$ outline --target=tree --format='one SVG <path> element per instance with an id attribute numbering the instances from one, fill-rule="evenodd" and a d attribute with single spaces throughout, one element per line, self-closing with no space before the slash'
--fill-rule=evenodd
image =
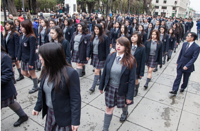
<path id="1" fill-rule="evenodd" d="M 8 13 L 10 13 L 14 16 L 18 16 L 17 10 L 15 5 L 15 1 L 13 0 L 7 0 L 7 3 L 5 4 L 9 4 L 9 8 L 10 12 Z M 7 7 L 8 7 L 8 6 L 7 5 Z"/>

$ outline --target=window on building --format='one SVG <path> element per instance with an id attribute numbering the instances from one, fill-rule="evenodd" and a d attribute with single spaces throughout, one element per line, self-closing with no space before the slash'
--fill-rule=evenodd
<path id="1" fill-rule="evenodd" d="M 162 9 L 167 9 L 167 7 L 166 6 L 162 6 Z"/>
<path id="2" fill-rule="evenodd" d="M 159 9 L 159 6 L 155 6 L 155 9 Z"/>
<path id="3" fill-rule="evenodd" d="M 158 14 L 158 12 L 155 12 L 156 17 Z"/>
<path id="4" fill-rule="evenodd" d="M 177 7 L 173 7 L 172 10 L 175 10 L 176 8 Z"/>
<path id="5" fill-rule="evenodd" d="M 166 4 L 167 2 L 167 0 L 164 0 L 163 3 Z"/>
<path id="6" fill-rule="evenodd" d="M 159 0 L 156 0 L 156 3 L 159 3 Z"/>

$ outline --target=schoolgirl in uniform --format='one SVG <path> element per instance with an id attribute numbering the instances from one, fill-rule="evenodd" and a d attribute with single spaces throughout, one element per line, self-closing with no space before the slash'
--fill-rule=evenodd
<path id="1" fill-rule="evenodd" d="M 127 119 L 128 113 L 128 105 L 132 104 L 133 102 L 134 89 L 135 85 L 136 71 L 136 62 L 132 54 L 131 53 L 131 45 L 129 40 L 125 37 L 121 37 L 117 39 L 116 48 L 117 52 L 115 52 L 111 54 L 107 57 L 102 76 L 100 83 L 99 88 L 101 94 L 102 94 L 104 89 L 105 93 L 105 97 L 106 109 L 104 119 L 103 131 L 108 131 L 109 126 L 112 119 L 113 113 L 115 106 L 122 109 L 123 112 L 121 116 L 120 121 L 123 122 Z"/>
<path id="2" fill-rule="evenodd" d="M 104 67 L 105 61 L 110 51 L 109 48 L 109 40 L 108 36 L 106 36 L 103 32 L 102 25 L 100 24 L 96 24 L 95 27 L 93 35 L 91 39 L 89 51 L 87 55 L 87 60 L 89 61 L 90 56 L 92 59 L 91 64 L 95 69 L 95 74 L 93 84 L 91 88 L 89 90 L 92 92 L 94 92 L 98 81 L 99 80 L 101 79 L 101 69 Z"/>
<path id="3" fill-rule="evenodd" d="M 131 36 L 133 30 L 131 25 L 130 24 L 129 20 L 126 20 L 125 23 L 126 27 L 127 25 L 129 36 Z"/>
<path id="4" fill-rule="evenodd" d="M 5 24 L 6 33 L 4 37 L 5 47 L 6 51 L 9 55 L 11 58 L 13 64 L 15 64 L 19 73 L 19 78 L 15 81 L 15 79 L 13 76 L 13 80 L 15 84 L 16 82 L 16 81 L 20 81 L 20 80 L 24 79 L 24 77 L 21 73 L 21 68 L 19 62 L 18 63 L 17 58 L 19 47 L 19 40 L 20 36 L 19 32 L 17 32 L 13 22 L 11 21 L 7 21 L 3 24 Z M 14 67 L 13 70 L 14 72 Z"/>
<path id="5" fill-rule="evenodd" d="M 109 43 L 110 45 L 111 33 L 108 29 L 107 31 L 106 24 L 104 21 L 101 21 L 100 23 L 102 26 L 102 30 L 104 34 L 108 36 L 109 40 Z"/>
<path id="6" fill-rule="evenodd" d="M 118 37 L 125 37 L 129 39 L 130 41 L 130 37 L 128 33 L 128 29 L 126 25 L 121 25 L 120 32 Z"/>
<path id="7" fill-rule="evenodd" d="M 64 25 L 64 24 L 61 18 L 59 18 L 57 22 L 58 27 L 60 27 L 62 29 Z"/>
<path id="8" fill-rule="evenodd" d="M 144 30 L 144 29 L 143 25 L 139 25 L 138 32 L 141 33 L 141 39 L 143 43 L 145 43 L 147 39 L 147 34 Z"/>
<path id="9" fill-rule="evenodd" d="M 19 19 L 15 19 L 14 22 L 16 29 L 16 31 L 20 33 L 21 35 L 22 33 L 20 29 L 20 20 Z"/>
<path id="10" fill-rule="evenodd" d="M 41 82 L 38 95 L 37 101 L 33 111 L 32 110 L 32 115 L 38 115 L 42 109 L 42 119 L 46 114 L 46 121 L 44 131 L 77 131 L 80 124 L 81 105 L 80 84 L 79 77 L 76 71 L 65 61 L 65 57 L 64 52 L 61 45 L 52 42 L 43 45 L 39 48 L 40 60 L 42 61 L 43 67 L 40 78 L 41 78 Z"/>
<path id="11" fill-rule="evenodd" d="M 84 65 L 88 63 L 87 58 L 86 60 L 87 54 L 88 49 L 89 51 L 89 46 L 90 46 L 88 37 L 86 33 L 86 29 L 85 29 L 86 27 L 84 23 L 82 22 L 81 22 L 77 25 L 77 29 L 76 31 L 73 35 L 70 42 L 70 46 L 72 51 L 72 62 L 75 62 L 76 64 L 77 71 L 80 77 L 81 77 L 86 74 L 85 73 Z"/>
<path id="12" fill-rule="evenodd" d="M 15 101 L 17 94 L 17 92 L 13 82 L 12 79 L 13 76 L 12 61 L 8 54 L 7 55 L 6 51 L 2 45 L 1 46 L 1 109 L 7 107 L 8 107 L 14 111 L 19 117 L 19 119 L 15 122 L 13 126 L 15 127 L 19 126 L 24 122 L 28 120 L 28 117 L 21 107 L 19 103 L 16 101 Z"/>
<path id="13" fill-rule="evenodd" d="M 141 18 L 139 25 L 144 25 L 144 20 L 145 19 Z"/>
<path id="14" fill-rule="evenodd" d="M 39 46 L 43 45 L 44 44 L 49 42 L 49 37 L 50 33 L 49 35 L 50 30 L 49 27 L 49 23 L 46 19 L 42 19 L 41 22 L 41 24 L 42 28 L 40 30 L 38 44 L 39 42 Z"/>
<path id="15" fill-rule="evenodd" d="M 149 40 L 151 36 L 151 34 L 153 30 L 153 24 L 151 23 L 149 23 L 148 27 L 145 32 L 147 33 L 147 40 Z"/>
<path id="16" fill-rule="evenodd" d="M 165 64 L 166 58 L 167 52 L 168 54 L 169 44 L 169 37 L 167 33 L 165 33 L 166 31 L 165 32 L 166 28 L 167 27 L 161 26 L 160 29 L 160 41 L 162 42 L 163 56 L 163 64 Z"/>
<path id="17" fill-rule="evenodd" d="M 133 21 L 132 26 L 132 33 L 135 31 L 137 31 L 139 26 L 138 21 L 138 19 L 136 17 Z"/>
<path id="18" fill-rule="evenodd" d="M 107 28 L 109 31 L 110 31 L 113 25 L 113 23 L 110 16 L 108 14 L 106 22 Z"/>
<path id="19" fill-rule="evenodd" d="M 176 47 L 177 49 L 179 42 L 180 44 L 179 32 L 180 34 L 179 29 L 180 28 L 178 28 L 176 23 L 174 23 L 172 27 L 175 35 L 175 42 L 176 40 L 174 47 L 174 53 L 176 53 Z"/>
<path id="20" fill-rule="evenodd" d="M 134 97 L 137 96 L 138 92 L 139 84 L 140 86 L 139 79 L 140 79 L 144 76 L 145 64 L 145 47 L 142 43 L 141 37 L 141 33 L 140 33 L 136 31 L 136 32 L 133 33 L 131 37 L 131 54 L 133 55 L 137 62 L 136 74 L 135 89 L 134 93 Z"/>
<path id="21" fill-rule="evenodd" d="M 148 24 L 148 20 L 149 19 L 145 18 L 145 21 L 143 25 L 144 26 L 144 30 L 147 30 L 149 23 Z"/>
<path id="22" fill-rule="evenodd" d="M 70 42 L 72 36 L 74 32 L 73 33 L 73 29 L 71 25 L 71 19 L 65 19 L 64 21 L 63 32 L 63 36 L 66 40 Z"/>
<path id="23" fill-rule="evenodd" d="M 112 48 L 115 49 L 116 41 L 119 36 L 120 30 L 120 26 L 121 26 L 119 22 L 116 22 L 115 24 L 115 28 L 111 33 L 112 44 Z"/>
<path id="24" fill-rule="evenodd" d="M 32 26 L 29 20 L 24 20 L 26 21 L 21 22 L 21 30 L 23 34 L 20 38 L 19 48 L 17 60 L 21 61 L 21 71 L 22 75 L 23 75 L 32 79 L 33 81 L 33 86 L 32 90 L 29 91 L 29 94 L 36 92 L 38 89 L 38 80 L 35 71 L 39 66 L 39 62 L 36 56 L 36 38 L 33 31 Z"/>
<path id="25" fill-rule="evenodd" d="M 145 43 L 146 57 L 145 56 L 146 61 L 145 61 L 148 68 L 148 73 L 146 82 L 144 86 L 146 90 L 148 88 L 148 84 L 150 81 L 152 77 L 152 73 L 154 69 L 157 65 L 157 62 L 162 68 L 162 42 L 160 40 L 160 35 L 158 30 L 153 30 L 151 36 L 151 38 Z"/>
<path id="26" fill-rule="evenodd" d="M 52 40 L 52 42 L 56 43 L 60 43 L 62 46 L 65 54 L 66 60 L 70 65 L 71 63 L 71 55 L 69 41 L 67 40 L 63 37 L 63 35 L 62 31 L 63 33 L 62 29 L 58 28 L 60 27 L 55 26 L 51 28 L 50 31 L 51 36 Z"/>
<path id="27" fill-rule="evenodd" d="M 161 21 L 157 20 L 155 26 L 154 27 L 154 31 L 155 29 L 159 31 L 160 31 L 160 22 Z"/>
<path id="28" fill-rule="evenodd" d="M 175 37 L 174 32 L 172 28 L 170 28 L 168 32 L 169 36 L 169 45 L 168 52 L 167 56 L 168 56 L 167 60 L 168 62 L 171 58 L 174 47 L 174 45 L 176 41 L 175 42 Z"/>

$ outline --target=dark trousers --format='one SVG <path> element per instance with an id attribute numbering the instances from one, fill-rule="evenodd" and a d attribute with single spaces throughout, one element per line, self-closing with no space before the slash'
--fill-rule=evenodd
<path id="1" fill-rule="evenodd" d="M 179 87 L 182 77 L 183 74 L 183 84 L 181 86 L 182 89 L 185 89 L 187 87 L 188 83 L 189 77 L 191 73 L 185 72 L 184 73 L 180 67 L 178 70 L 177 68 L 177 76 L 175 80 L 173 85 L 173 89 L 174 91 L 178 91 Z"/>

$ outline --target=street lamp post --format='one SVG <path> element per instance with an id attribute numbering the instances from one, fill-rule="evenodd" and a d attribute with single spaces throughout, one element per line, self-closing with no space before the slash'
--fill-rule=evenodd
<path id="1" fill-rule="evenodd" d="M 147 15 L 149 12 L 149 2 L 147 5 Z"/>
<path id="2" fill-rule="evenodd" d="M 22 0 L 23 8 L 23 15 L 24 21 L 26 19 L 25 16 L 25 11 L 24 4 L 24 0 Z"/>
<path id="3" fill-rule="evenodd" d="M 7 0 L 8 12 L 8 14 L 10 14 L 10 10 L 8 0 Z"/>
<path id="4" fill-rule="evenodd" d="M 176 15 L 176 11 L 177 13 L 176 7 L 177 1 L 175 1 L 175 17 Z"/>
<path id="5" fill-rule="evenodd" d="M 3 0 L 3 4 L 4 14 L 4 21 L 7 21 L 6 9 L 4 8 L 6 7 L 5 4 L 5 0 Z M 4 26 L 5 28 L 5 23 Z"/>
<path id="6" fill-rule="evenodd" d="M 121 0 L 121 4 L 120 13 L 122 13 L 122 0 Z"/>

